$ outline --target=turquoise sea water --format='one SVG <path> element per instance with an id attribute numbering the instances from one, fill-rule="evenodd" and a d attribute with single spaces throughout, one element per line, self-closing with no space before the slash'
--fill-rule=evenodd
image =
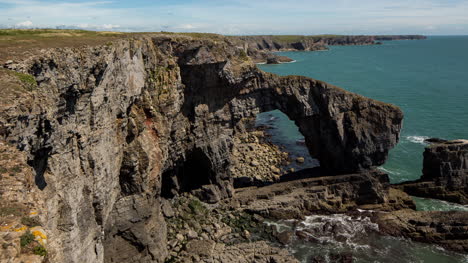
<path id="1" fill-rule="evenodd" d="M 468 139 L 468 36 L 430 37 L 426 40 L 412 41 L 391 41 L 377 46 L 333 46 L 329 51 L 313 52 L 280 52 L 297 62 L 277 65 L 258 65 L 262 70 L 282 75 L 301 75 L 316 78 L 368 97 L 397 105 L 403 110 L 405 117 L 399 144 L 390 152 L 389 159 L 381 169 L 388 173 L 393 183 L 419 179 L 421 175 L 424 146 L 424 139 L 432 137 L 447 139 Z M 343 249 L 352 251 L 357 262 L 468 262 L 467 256 L 455 254 L 430 245 L 425 245 L 404 240 L 376 236 L 367 240 L 356 240 L 364 249 L 354 247 L 355 241 L 351 242 L 351 247 L 344 245 Z M 303 139 L 294 123 L 279 111 L 258 114 L 257 121 L 258 125 L 268 125 L 272 127 L 270 131 L 273 142 L 283 145 L 294 156 L 308 156 L 306 148 L 297 142 Z M 290 250 L 305 263 L 310 255 L 326 255 L 336 250 L 336 245 L 317 246 L 298 241 Z M 461 210 L 468 211 L 468 207 L 437 200 L 413 197 L 418 210 L 435 211 Z M 312 159 L 307 159 L 302 168 L 317 165 Z M 312 224 L 309 229 L 316 230 L 316 226 Z M 313 248 L 319 248 L 314 253 Z M 374 257 L 370 251 L 375 252 Z"/>
<path id="2" fill-rule="evenodd" d="M 281 52 L 297 62 L 277 65 L 259 65 L 263 70 L 281 75 L 303 75 L 322 80 L 368 97 L 397 105 L 403 110 L 405 116 L 400 143 L 391 151 L 388 162 L 382 167 L 390 174 L 392 182 L 399 182 L 418 179 L 421 175 L 422 165 L 422 155 L 424 148 L 423 138 L 436 137 L 448 139 L 468 138 L 468 36 L 457 37 L 430 37 L 426 40 L 410 41 L 392 41 L 386 42 L 382 45 L 368 46 L 332 46 L 329 51 L 317 52 Z"/>

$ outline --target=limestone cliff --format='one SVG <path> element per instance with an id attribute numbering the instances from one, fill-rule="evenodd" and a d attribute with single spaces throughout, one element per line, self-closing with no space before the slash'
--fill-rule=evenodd
<path id="1" fill-rule="evenodd" d="M 27 155 L 27 164 L 34 169 L 35 185 L 27 190 L 38 196 L 37 210 L 49 237 L 48 245 L 50 262 L 163 262 L 167 255 L 165 221 L 161 212 L 161 198 L 170 198 L 179 193 L 190 191 L 208 202 L 215 202 L 233 195 L 232 179 L 229 170 L 233 135 L 243 119 L 261 112 L 279 109 L 295 121 L 305 139 L 311 155 L 319 159 L 325 171 L 332 175 L 358 172 L 384 163 L 389 150 L 398 142 L 403 114 L 397 107 L 359 96 L 318 80 L 297 76 L 281 77 L 263 72 L 256 68 L 249 57 L 227 39 L 202 39 L 173 35 L 169 36 L 157 35 L 120 40 L 104 46 L 45 50 L 42 54 L 17 63 L 8 63 L 8 69 L 32 75 L 37 85 L 11 103 L 2 104 L 0 119 L 0 137 Z"/>

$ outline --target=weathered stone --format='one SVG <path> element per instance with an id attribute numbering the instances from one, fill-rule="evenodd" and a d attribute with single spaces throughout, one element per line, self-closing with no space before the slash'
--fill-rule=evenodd
<path id="1" fill-rule="evenodd" d="M 305 161 L 304 157 L 297 157 L 296 160 L 296 162 L 301 164 L 305 162 Z"/>
<path id="2" fill-rule="evenodd" d="M 196 239 L 198 236 L 197 232 L 196 232 L 193 230 L 189 230 L 187 233 L 187 238 L 190 239 Z"/>
<path id="3" fill-rule="evenodd" d="M 169 201 L 165 199 L 163 199 L 161 203 L 162 203 L 162 211 L 165 217 L 171 218 L 172 217 L 175 215 L 174 211 Z"/>
<path id="4" fill-rule="evenodd" d="M 198 255 L 204 257 L 210 257 L 212 254 L 216 243 L 210 240 L 193 240 L 188 242 L 186 246 L 186 250 L 189 254 L 194 255 Z"/>

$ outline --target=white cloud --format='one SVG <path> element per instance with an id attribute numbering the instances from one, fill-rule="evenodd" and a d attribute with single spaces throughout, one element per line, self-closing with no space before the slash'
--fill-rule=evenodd
<path id="1" fill-rule="evenodd" d="M 102 27 L 103 29 L 107 29 L 109 30 L 113 29 L 117 29 L 121 27 L 120 25 L 107 24 L 103 24 Z"/>
<path id="2" fill-rule="evenodd" d="M 34 27 L 51 27 L 66 25 L 96 30 L 145 31 L 186 31 L 211 32 L 225 34 L 314 34 L 325 33 L 348 34 L 375 34 L 436 33 L 449 34 L 453 32 L 468 34 L 468 0 L 330 0 L 326 1 L 320 0 L 236 0 L 224 1 L 208 0 L 186 1 L 182 4 L 178 1 L 138 1 L 140 5 L 129 5 L 130 0 L 122 0 L 113 2 L 97 0 L 80 1 L 72 0 L 59 1 L 41 0 L 0 0 L 4 5 L 0 10 L 0 24 L 12 26 L 25 20 L 34 20 Z M 433 30 L 427 26 L 434 26 Z"/>
<path id="3" fill-rule="evenodd" d="M 33 22 L 29 21 L 22 21 L 24 22 L 17 23 L 16 26 L 19 27 L 31 27 L 33 26 Z"/>
<path id="4" fill-rule="evenodd" d="M 95 30 L 113 30 L 121 28 L 121 26 L 120 25 L 108 24 L 96 24 L 80 23 L 82 24 L 70 25 L 62 25 L 56 26 L 57 28 L 64 29 L 76 29 Z"/>
<path id="5" fill-rule="evenodd" d="M 190 24 L 184 24 L 179 26 L 176 28 L 189 30 L 191 29 L 195 29 L 196 27 L 194 25 Z"/>

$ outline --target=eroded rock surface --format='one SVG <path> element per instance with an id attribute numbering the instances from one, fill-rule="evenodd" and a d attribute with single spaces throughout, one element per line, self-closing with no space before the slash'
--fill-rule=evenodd
<path id="1" fill-rule="evenodd" d="M 468 140 L 458 140 L 448 141 L 431 139 L 429 146 L 425 148 L 423 166 L 423 174 L 420 180 L 405 183 L 395 186 L 401 189 L 412 195 L 424 197 L 440 199 L 461 204 L 468 204 Z"/>
<path id="2" fill-rule="evenodd" d="M 317 169 L 308 169 L 289 176 L 303 177 L 307 179 L 302 179 L 282 182 L 262 187 L 250 187 L 237 190 L 235 196 L 230 202 L 232 206 L 272 219 L 296 219 L 316 213 L 343 213 L 358 209 L 394 210 L 408 208 L 415 208 L 414 203 L 408 195 L 398 190 L 389 188 L 388 176 L 378 171 L 370 171 L 365 173 L 335 176 L 321 176 Z"/>
<path id="3" fill-rule="evenodd" d="M 122 40 L 106 46 L 47 50 L 36 56 L 19 63 L 8 63 L 8 69 L 33 75 L 37 85 L 11 103 L 2 103 L 0 134 L 7 143 L 16 147 L 26 155 L 26 163 L 34 169 L 35 185 L 42 212 L 39 216 L 48 237 L 48 257 L 51 262 L 163 262 L 168 255 L 166 227 L 161 204 L 163 198 L 171 198 L 183 192 L 192 192 L 207 202 L 214 203 L 233 195 L 232 179 L 229 172 L 230 156 L 235 128 L 243 118 L 252 117 L 261 112 L 279 109 L 294 120 L 305 137 L 310 153 L 319 160 L 327 173 L 332 175 L 358 172 L 383 163 L 390 149 L 397 143 L 403 115 L 397 107 L 359 96 L 323 82 L 304 77 L 281 77 L 260 71 L 242 51 L 226 40 L 198 39 L 188 37 L 159 35 L 154 37 L 145 36 Z M 383 194 L 371 191 L 363 193 L 373 202 L 385 200 Z M 365 174 L 369 181 L 380 180 Z"/>

